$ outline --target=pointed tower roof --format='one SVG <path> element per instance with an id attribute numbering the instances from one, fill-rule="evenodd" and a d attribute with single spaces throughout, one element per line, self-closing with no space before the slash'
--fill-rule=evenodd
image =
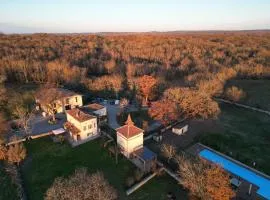
<path id="1" fill-rule="evenodd" d="M 126 125 L 130 126 L 134 125 L 134 123 L 131 118 L 131 115 L 129 114 L 127 119 L 125 123 Z"/>
<path id="2" fill-rule="evenodd" d="M 135 126 L 134 123 L 131 118 L 130 114 L 129 114 L 124 126 L 117 128 L 116 131 L 124 136 L 124 137 L 129 138 L 133 137 L 142 133 L 143 133 L 144 130 L 141 129 Z"/>

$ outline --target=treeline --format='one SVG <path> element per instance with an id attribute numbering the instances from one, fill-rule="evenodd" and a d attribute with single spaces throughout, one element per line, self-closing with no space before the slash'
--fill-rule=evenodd
<path id="1" fill-rule="evenodd" d="M 92 91 L 99 92 L 109 91 L 115 93 L 122 91 L 132 90 L 136 79 L 144 75 L 150 75 L 157 78 L 162 89 L 178 86 L 191 86 L 215 95 L 221 91 L 226 80 L 236 77 L 245 79 L 250 78 L 256 79 L 265 78 L 270 78 L 270 33 L 227 33 L 205 34 L 157 34 L 111 35 L 100 36 L 96 35 L 68 35 L 46 34 L 18 35 L 0 35 L 0 75 L 5 76 L 8 82 L 28 83 L 26 82 L 43 83 L 48 82 L 63 85 L 83 86 Z"/>

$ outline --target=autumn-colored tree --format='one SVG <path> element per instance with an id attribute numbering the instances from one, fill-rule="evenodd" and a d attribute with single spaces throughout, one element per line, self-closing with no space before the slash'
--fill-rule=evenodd
<path id="1" fill-rule="evenodd" d="M 181 184 L 190 191 L 190 195 L 198 198 L 204 200 L 230 200 L 235 194 L 232 189 L 230 185 L 230 181 L 229 176 L 219 165 L 210 164 L 203 160 L 195 158 L 188 157 L 184 155 L 181 155 L 176 158 L 178 166 L 178 172 L 181 178 Z"/>
<path id="2" fill-rule="evenodd" d="M 7 121 L 4 118 L 2 113 L 0 113 L 0 160 L 4 160 L 6 157 L 6 152 L 7 150 L 5 146 L 4 147 L 5 139 L 5 134 L 7 133 L 8 129 Z"/>
<path id="3" fill-rule="evenodd" d="M 81 168 L 76 170 L 74 174 L 67 178 L 60 177 L 55 179 L 55 180 L 51 187 L 47 191 L 45 196 L 45 200 L 76 200 L 74 199 L 83 200 L 117 200 L 117 192 L 108 182 L 104 177 L 104 175 L 100 172 L 92 174 L 88 174 L 86 168 Z"/>
<path id="4" fill-rule="evenodd" d="M 216 200 L 230 200 L 235 195 L 230 185 L 229 179 L 230 180 L 228 173 L 223 170 L 220 166 L 216 165 L 211 165 L 211 167 L 206 169 L 205 173 L 206 183 L 206 190 L 211 199 Z"/>
<path id="5" fill-rule="evenodd" d="M 167 158 L 167 162 L 170 162 L 171 158 L 172 160 L 176 154 L 176 148 L 175 146 L 170 144 L 165 143 L 163 144 L 162 144 L 161 148 L 161 152 L 164 157 Z"/>
<path id="6" fill-rule="evenodd" d="M 171 88 L 173 89 L 169 89 L 164 92 L 164 98 L 171 102 L 176 102 L 177 105 L 184 116 L 190 118 L 200 118 L 205 119 L 215 117 L 220 113 L 220 110 L 217 102 L 216 102 L 208 95 L 199 91 L 193 89 L 185 88 Z"/>
<path id="7" fill-rule="evenodd" d="M 8 162 L 12 163 L 16 163 L 18 166 L 20 162 L 25 159 L 26 155 L 26 150 L 23 144 L 21 143 L 17 143 L 13 145 L 10 145 L 8 148 L 7 154 L 7 158 Z"/>
<path id="8" fill-rule="evenodd" d="M 7 78 L 3 75 L 0 75 L 0 106 L 2 106 L 7 99 L 6 90 L 5 85 L 4 87 L 4 83 L 6 79 Z"/>
<path id="9" fill-rule="evenodd" d="M 225 93 L 225 97 L 228 99 L 236 102 L 241 100 L 242 99 L 246 96 L 245 92 L 241 89 L 235 86 L 233 86 L 231 87 L 227 89 L 226 89 Z"/>
<path id="10" fill-rule="evenodd" d="M 44 106 L 43 107 L 43 108 L 45 111 L 46 112 L 52 116 L 52 120 L 55 121 L 55 111 L 61 106 L 63 105 L 61 103 L 62 99 L 62 93 L 56 88 L 51 85 L 45 85 L 38 90 L 35 96 L 36 96 L 36 98 L 37 102 Z"/>
<path id="11" fill-rule="evenodd" d="M 141 92 L 145 99 L 145 103 L 148 103 L 148 98 L 152 91 L 153 91 L 154 85 L 155 87 L 157 83 L 157 79 L 153 77 L 148 75 L 145 75 L 141 77 L 137 80 L 139 88 Z"/>
<path id="12" fill-rule="evenodd" d="M 157 101 L 152 103 L 150 108 L 148 111 L 149 115 L 156 120 L 160 121 L 162 124 L 166 125 L 171 122 L 177 120 L 179 116 L 179 111 L 177 106 L 175 102 L 166 99 L 164 100 Z"/>

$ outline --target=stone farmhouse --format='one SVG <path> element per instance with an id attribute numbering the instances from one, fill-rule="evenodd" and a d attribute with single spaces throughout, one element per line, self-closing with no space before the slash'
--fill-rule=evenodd
<path id="1" fill-rule="evenodd" d="M 94 139 L 100 136 L 100 133 L 97 122 L 97 117 L 88 113 L 87 113 L 80 108 L 73 108 L 75 109 L 68 110 L 66 111 L 67 121 L 64 125 L 64 128 L 68 131 L 69 135 L 69 140 L 73 146 L 77 146 L 78 145 Z"/>
<path id="2" fill-rule="evenodd" d="M 49 90 L 53 90 L 50 92 L 53 94 L 57 92 L 59 99 L 56 100 L 54 105 L 55 113 L 61 113 L 66 111 L 77 107 L 81 107 L 83 105 L 82 96 L 83 95 L 81 95 L 69 90 L 61 88 L 52 88 Z M 38 107 L 46 112 L 46 105 L 41 104 L 37 96 L 36 99 L 36 100 Z M 52 91 L 55 90 L 57 91 Z"/>

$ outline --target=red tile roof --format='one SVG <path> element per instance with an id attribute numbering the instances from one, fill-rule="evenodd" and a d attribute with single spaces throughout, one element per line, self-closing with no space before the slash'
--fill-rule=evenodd
<path id="1" fill-rule="evenodd" d="M 130 138 L 140 134 L 143 133 L 144 130 L 141 129 L 135 126 L 129 114 L 127 121 L 124 123 L 127 124 L 123 126 L 116 129 L 117 132 L 121 134 L 126 138 Z"/>
<path id="2" fill-rule="evenodd" d="M 80 130 L 73 125 L 72 123 L 68 122 L 67 121 L 64 125 L 64 128 L 71 132 L 73 135 L 76 135 L 80 133 Z"/>
<path id="3" fill-rule="evenodd" d="M 68 113 L 66 114 L 68 114 L 72 116 L 72 117 L 80 122 L 83 122 L 91 119 L 96 118 L 96 117 L 87 113 L 86 113 L 80 109 L 79 108 L 75 108 L 73 109 L 65 111 Z"/>
<path id="4" fill-rule="evenodd" d="M 94 111 L 99 110 L 104 108 L 104 106 L 96 103 L 92 103 L 94 104 L 90 104 L 84 107 L 90 109 Z"/>

